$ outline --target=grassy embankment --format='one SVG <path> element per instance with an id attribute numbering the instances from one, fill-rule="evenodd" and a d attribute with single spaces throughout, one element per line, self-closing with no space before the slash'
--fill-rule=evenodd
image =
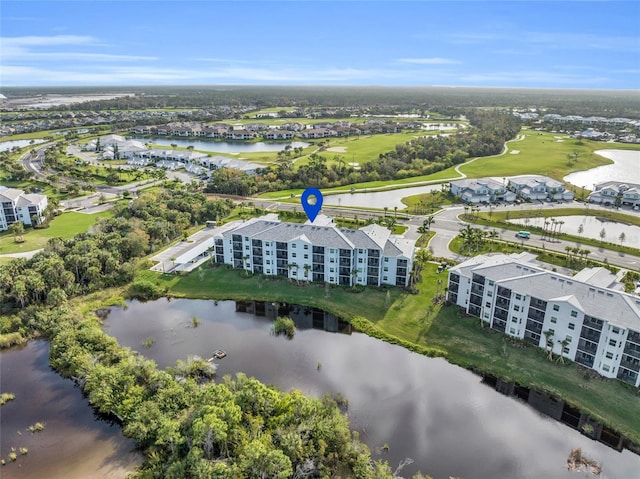
<path id="1" fill-rule="evenodd" d="M 546 360 L 543 351 L 534 347 L 523 348 L 506 341 L 504 336 L 491 330 L 480 328 L 478 319 L 460 316 L 456 308 L 433 305 L 431 298 L 446 285 L 446 274 L 436 274 L 434 265 L 429 265 L 424 272 L 422 280 L 419 284 L 420 294 L 413 295 L 402 292 L 397 288 L 384 289 L 366 288 L 362 292 L 354 293 L 345 288 L 291 283 L 286 280 L 266 280 L 256 276 L 244 277 L 242 273 L 221 268 L 203 268 L 187 276 L 170 276 L 144 271 L 139 274 L 139 279 L 146 279 L 176 297 L 280 301 L 318 307 L 351 321 L 355 326 L 368 334 L 425 354 L 444 354 L 451 363 L 488 373 L 532 387 L 562 398 L 640 444 L 640 404 L 638 391 L 619 382 L 589 379 L 571 361 L 564 365 Z"/>
<path id="2" fill-rule="evenodd" d="M 74 212 L 69 212 L 63 213 L 52 220 L 48 228 L 39 229 L 27 228 L 23 236 L 25 241 L 21 243 L 15 243 L 13 234 L 9 231 L 0 232 L 0 254 L 27 252 L 43 248 L 49 239 L 56 237 L 67 239 L 72 237 L 79 233 L 86 232 L 90 226 L 94 224 L 98 217 L 110 217 L 112 214 L 111 210 L 94 214 L 85 214 Z"/>

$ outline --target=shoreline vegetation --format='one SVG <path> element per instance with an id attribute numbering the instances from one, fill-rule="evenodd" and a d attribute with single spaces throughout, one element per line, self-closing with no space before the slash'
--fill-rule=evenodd
<path id="1" fill-rule="evenodd" d="M 347 288 L 332 286 L 327 297 L 322 286 L 312 284 L 293 284 L 284 279 L 267 279 L 218 266 L 212 268 L 202 267 L 201 271 L 187 276 L 170 276 L 144 271 L 139 274 L 140 279 L 155 285 L 158 295 L 197 299 L 274 301 L 319 308 L 350 322 L 359 331 L 371 336 L 427 356 L 443 357 L 451 363 L 481 373 L 490 374 L 548 394 L 566 401 L 605 425 L 622 434 L 634 443 L 640 445 L 640 414 L 630 414 L 630 410 L 640 412 L 639 404 L 640 392 L 617 380 L 593 379 L 574 363 L 559 364 L 546 361 L 544 351 L 533 346 L 513 343 L 496 331 L 481 327 L 476 318 L 466 317 L 454 307 L 434 304 L 432 300 L 441 285 L 435 264 L 428 264 L 418 285 L 419 294 L 404 293 L 397 288 L 368 288 L 360 292 L 352 292 Z M 386 307 L 387 293 L 390 298 L 389 307 Z M 367 311 L 367 318 L 361 316 L 362 311 Z"/>

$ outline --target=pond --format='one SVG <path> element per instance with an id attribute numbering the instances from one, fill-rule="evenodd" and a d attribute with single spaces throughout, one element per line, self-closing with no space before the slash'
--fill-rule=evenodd
<path id="1" fill-rule="evenodd" d="M 227 357 L 218 361 L 218 376 L 242 372 L 285 390 L 294 388 L 313 396 L 340 392 L 349 400 L 348 413 L 352 425 L 374 452 L 374 457 L 388 460 L 393 470 L 405 457 L 415 461 L 402 470 L 402 476 L 409 477 L 419 469 L 437 479 L 457 476 L 465 478 L 575 478 L 577 474 L 566 471 L 566 460 L 571 448 L 581 447 L 584 453 L 603 464 L 603 477 L 632 478 L 640 469 L 640 457 L 626 450 L 620 452 L 585 437 L 567 426 L 541 414 L 526 404 L 500 394 L 483 383 L 479 376 L 439 359 L 428 358 L 352 331 L 349 326 L 320 311 L 298 307 L 277 313 L 290 315 L 299 326 L 292 341 L 269 334 L 275 310 L 273 303 L 256 303 L 263 317 L 241 311 L 245 305 L 228 301 L 159 299 L 150 303 L 129 302 L 126 308 L 114 307 L 106 319 L 106 330 L 122 344 L 135 349 L 165 367 L 192 354 L 207 358 L 217 349 L 225 350 Z M 156 342 L 146 349 L 141 344 L 150 337 Z M 193 327 L 193 316 L 199 318 L 199 326 Z M 338 332 L 331 334 L 320 327 Z"/>
<path id="2" fill-rule="evenodd" d="M 34 146 L 40 143 L 46 142 L 42 139 L 25 139 L 23 140 L 12 140 L 0 142 L 0 151 L 5 151 L 10 150 L 15 147 L 21 148 L 29 146 Z"/>
<path id="3" fill-rule="evenodd" d="M 577 236 L 582 236 L 598 240 L 601 239 L 600 234 L 603 229 L 605 233 L 604 241 L 612 243 L 620 243 L 619 236 L 624 232 L 624 241 L 622 244 L 636 247 L 640 247 L 640 227 L 611 221 L 604 217 L 586 216 L 577 216 L 559 216 L 554 218 L 558 221 L 564 221 L 560 229 L 561 232 Z M 544 222 L 545 218 L 520 218 L 507 221 L 510 223 L 518 224 L 526 226 L 544 227 Z M 578 232 L 581 224 L 583 227 L 583 233 Z M 607 213 L 603 211 L 603 215 Z"/>
<path id="4" fill-rule="evenodd" d="M 403 188 L 394 190 L 359 193 L 349 193 L 333 195 L 324 195 L 324 203 L 328 205 L 371 208 L 382 208 L 387 207 L 392 210 L 396 207 L 400 210 L 405 209 L 406 205 L 401 202 L 402 198 L 437 191 L 441 191 L 442 187 L 440 183 L 431 185 Z"/>
<path id="5" fill-rule="evenodd" d="M 640 151 L 628 150 L 605 149 L 594 152 L 606 158 L 613 160 L 613 164 L 598 167 L 583 171 L 572 173 L 564 177 L 563 180 L 578 186 L 593 190 L 595 184 L 601 183 L 607 181 L 616 181 L 640 184 Z"/>
<path id="6" fill-rule="evenodd" d="M 189 140 L 162 137 L 142 138 L 132 137 L 129 139 L 139 141 L 143 143 L 150 143 L 169 146 L 175 144 L 181 147 L 193 146 L 197 150 L 207 151 L 221 153 L 242 153 L 265 152 L 276 152 L 284 150 L 288 144 L 293 148 L 300 147 L 305 148 L 311 144 L 309 143 L 297 141 L 284 143 L 282 142 L 258 142 L 252 143 L 205 140 L 187 139 Z"/>
<path id="7" fill-rule="evenodd" d="M 107 422 L 96 417 L 80 389 L 70 380 L 63 378 L 48 367 L 49 345 L 46 341 L 31 341 L 26 346 L 14 348 L 0 352 L 0 392 L 15 394 L 15 399 L 1 406 L 0 427 L 0 457 L 8 462 L 11 447 L 28 449 L 27 455 L 18 455 L 16 462 L 7 464 L 0 469 L 0 476 L 7 479 L 34 478 L 84 479 L 89 478 L 122 478 L 140 463 L 140 455 L 134 451 L 135 442 L 124 437 L 119 426 Z M 44 431 L 32 433 L 26 429 L 37 422 L 44 423 Z"/>

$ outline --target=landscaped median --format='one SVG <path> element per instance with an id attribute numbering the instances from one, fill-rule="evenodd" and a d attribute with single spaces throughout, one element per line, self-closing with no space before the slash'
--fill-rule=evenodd
<path id="1" fill-rule="evenodd" d="M 433 302 L 432 298 L 443 292 L 446 285 L 446 273 L 436 273 L 436 264 L 430 264 L 422 271 L 422 279 L 418 284 L 420 294 L 409 294 L 397 288 L 363 288 L 354 293 L 350 288 L 291 282 L 284 279 L 268 279 L 221 267 L 210 268 L 206 265 L 186 276 L 165 275 L 144 271 L 139 274 L 138 281 L 144 280 L 155 285 L 159 293 L 178 297 L 241 300 L 260 300 L 284 302 L 320 308 L 352 323 L 355 328 L 369 335 L 428 356 L 443 356 L 450 362 L 466 368 L 500 377 L 563 399 L 636 443 L 640 445 L 640 391 L 615 380 L 593 379 L 572 362 L 561 363 L 546 361 L 544 351 L 536 347 L 509 341 L 507 337 L 490 329 L 481 327 L 477 319 L 464 316 L 454 306 L 442 306 Z"/>

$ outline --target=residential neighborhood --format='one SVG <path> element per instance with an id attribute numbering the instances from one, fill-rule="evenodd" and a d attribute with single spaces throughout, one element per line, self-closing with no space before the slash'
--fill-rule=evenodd
<path id="1" fill-rule="evenodd" d="M 496 202 L 512 203 L 519 198 L 523 200 L 532 201 L 540 200 L 547 201 L 570 201 L 574 199 L 574 193 L 566 188 L 563 183 L 546 176 L 538 175 L 523 175 L 503 178 L 488 177 L 484 178 L 467 178 L 450 182 L 450 192 L 464 202 L 474 204 Z"/>
<path id="2" fill-rule="evenodd" d="M 48 203 L 47 196 L 41 194 L 31 193 L 26 193 L 22 190 L 0 186 L 0 231 L 4 231 L 8 229 L 10 225 L 18 221 L 28 226 L 33 226 L 41 223 L 43 219 Z"/>

